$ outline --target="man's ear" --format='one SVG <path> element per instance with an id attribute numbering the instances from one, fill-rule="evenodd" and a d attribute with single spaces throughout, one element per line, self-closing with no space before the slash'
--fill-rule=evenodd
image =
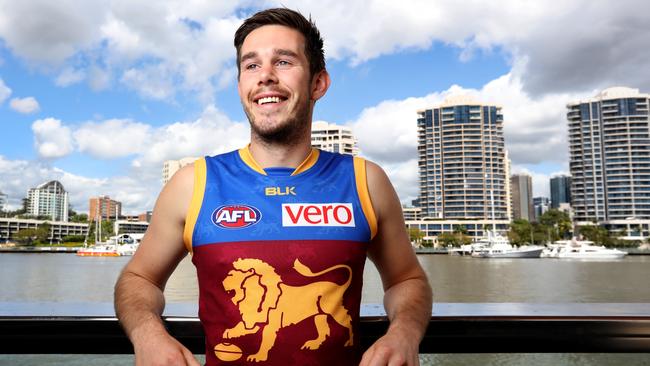
<path id="1" fill-rule="evenodd" d="M 325 95 L 331 83 L 331 80 L 328 73 L 326 69 L 323 69 L 314 76 L 312 81 L 311 88 L 311 97 L 312 101 L 316 101 Z"/>

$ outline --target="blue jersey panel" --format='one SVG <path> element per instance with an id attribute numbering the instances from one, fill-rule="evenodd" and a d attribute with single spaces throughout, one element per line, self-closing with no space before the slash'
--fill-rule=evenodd
<path id="1" fill-rule="evenodd" d="M 244 162 L 237 151 L 206 158 L 207 175 L 204 196 L 192 237 L 193 247 L 209 244 L 250 241 L 279 240 L 339 240 L 365 242 L 370 240 L 370 229 L 362 208 L 357 190 L 352 156 L 330 153 L 321 151 L 315 164 L 305 171 L 294 176 L 283 174 L 282 169 L 271 169 L 266 176 L 254 170 Z"/>

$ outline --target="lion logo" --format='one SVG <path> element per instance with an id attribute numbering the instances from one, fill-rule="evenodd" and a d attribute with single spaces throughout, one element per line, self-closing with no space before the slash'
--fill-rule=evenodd
<path id="1" fill-rule="evenodd" d="M 313 316 L 317 332 L 317 338 L 305 342 L 300 349 L 317 350 L 330 334 L 330 330 L 327 320 L 328 314 L 339 324 L 348 329 L 349 338 L 343 346 L 353 346 L 352 320 L 342 301 L 343 295 L 351 283 L 352 271 L 348 265 L 336 265 L 316 273 L 295 259 L 293 267 L 300 275 L 307 277 L 316 277 L 334 270 L 344 268 L 349 272 L 348 280 L 342 285 L 327 281 L 313 282 L 303 286 L 290 286 L 285 284 L 272 266 L 259 259 L 240 259 L 233 262 L 233 268 L 223 281 L 223 287 L 232 297 L 232 301 L 238 308 L 243 319 L 233 327 L 224 331 L 223 338 L 230 339 L 262 331 L 262 340 L 258 352 L 247 357 L 247 361 L 267 361 L 269 351 L 274 345 L 278 331 L 282 328 L 299 322 Z"/>

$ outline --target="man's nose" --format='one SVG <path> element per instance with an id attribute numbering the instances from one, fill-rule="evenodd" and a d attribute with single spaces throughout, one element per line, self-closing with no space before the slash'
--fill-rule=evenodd
<path id="1" fill-rule="evenodd" d="M 273 84 L 278 82 L 276 81 L 278 81 L 276 72 L 272 64 L 266 64 L 268 65 L 261 66 L 261 69 L 259 75 L 259 79 L 258 84 L 263 85 Z"/>

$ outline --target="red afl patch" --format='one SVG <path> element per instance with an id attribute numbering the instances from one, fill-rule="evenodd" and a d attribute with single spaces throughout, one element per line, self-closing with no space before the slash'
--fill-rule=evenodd
<path id="1" fill-rule="evenodd" d="M 227 205 L 216 208 L 211 217 L 213 223 L 218 226 L 227 229 L 239 229 L 251 226 L 259 222 L 262 216 L 260 210 L 252 206 L 246 205 Z"/>

